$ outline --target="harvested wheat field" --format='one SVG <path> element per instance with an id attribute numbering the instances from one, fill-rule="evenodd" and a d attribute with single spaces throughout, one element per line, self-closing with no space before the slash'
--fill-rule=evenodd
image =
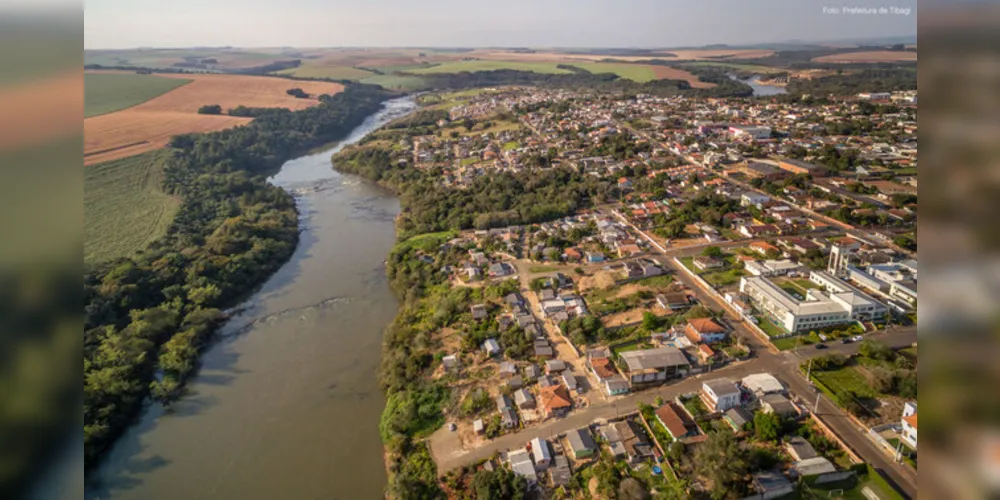
<path id="1" fill-rule="evenodd" d="M 872 51 L 841 53 L 818 57 L 813 59 L 814 62 L 841 63 L 865 63 L 888 62 L 910 62 L 917 61 L 917 52 L 895 51 L 883 50 L 885 51 Z"/>
<path id="2" fill-rule="evenodd" d="M 652 57 L 667 57 L 678 60 L 713 60 L 736 59 L 752 59 L 768 57 L 774 54 L 774 50 L 748 49 L 696 49 L 692 50 L 666 50 L 661 53 L 651 54 Z M 669 54 L 674 54 L 675 57 L 670 57 Z"/>
<path id="3" fill-rule="evenodd" d="M 295 81 L 277 78 L 235 75 L 186 75 L 162 75 L 160 76 L 190 79 L 190 83 L 133 107 L 112 113 L 84 119 L 84 164 L 89 165 L 122 158 L 164 147 L 172 136 L 187 133 L 215 131 L 248 123 L 252 119 L 225 115 L 203 115 L 196 113 L 200 106 L 216 103 L 226 110 L 237 106 L 286 108 L 294 110 L 302 109 L 319 103 L 317 96 L 321 94 L 333 94 L 343 90 L 343 85 L 326 82 Z M 300 99 L 287 95 L 285 90 L 298 87 L 313 97 Z"/>

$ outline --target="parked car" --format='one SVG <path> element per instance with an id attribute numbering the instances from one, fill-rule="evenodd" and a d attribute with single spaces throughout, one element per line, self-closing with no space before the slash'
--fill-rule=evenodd
<path id="1" fill-rule="evenodd" d="M 853 342 L 853 339 L 851 338 L 845 338 L 841 339 L 841 341 L 842 344 L 848 344 Z"/>
<path id="2" fill-rule="evenodd" d="M 826 349 L 828 346 L 825 344 L 821 343 L 817 343 L 816 345 L 815 343 L 815 349 Z"/>
<path id="3" fill-rule="evenodd" d="M 853 337 L 852 336 L 852 340 L 858 342 L 862 341 L 862 336 L 858 335 L 857 335 Z"/>

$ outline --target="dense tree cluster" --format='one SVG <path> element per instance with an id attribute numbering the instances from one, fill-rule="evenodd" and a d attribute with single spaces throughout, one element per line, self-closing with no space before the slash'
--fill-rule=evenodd
<path id="1" fill-rule="evenodd" d="M 296 153 L 345 135 L 379 108 L 388 95 L 375 86 L 352 86 L 318 106 L 297 112 L 282 110 L 260 116 L 246 126 L 205 134 L 189 134 L 172 138 L 164 170 L 163 190 L 181 199 L 181 206 L 166 235 L 135 257 L 102 263 L 86 271 L 84 283 L 84 438 L 86 465 L 90 466 L 134 417 L 147 393 L 167 401 L 177 395 L 186 377 L 195 369 L 198 354 L 224 315 L 219 310 L 230 305 L 280 267 L 291 255 L 298 240 L 297 213 L 292 195 L 266 182 L 266 175 Z M 154 380 L 157 369 L 162 375 Z"/>
<path id="2" fill-rule="evenodd" d="M 452 229 L 484 229 L 548 221 L 574 213 L 577 209 L 609 198 L 610 186 L 606 181 L 587 176 L 568 168 L 555 168 L 538 171 L 512 173 L 508 172 L 476 178 L 468 189 L 455 189 L 440 185 L 441 172 L 436 170 L 420 171 L 400 162 L 391 149 L 377 146 L 363 146 L 344 150 L 334 158 L 335 169 L 359 175 L 397 191 L 400 195 L 404 211 L 399 222 L 399 229 L 405 236 Z"/>

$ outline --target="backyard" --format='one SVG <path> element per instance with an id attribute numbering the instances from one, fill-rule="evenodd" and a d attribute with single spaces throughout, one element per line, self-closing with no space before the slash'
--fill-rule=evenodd
<path id="1" fill-rule="evenodd" d="M 744 270 L 736 266 L 734 255 L 728 255 L 724 257 L 726 265 L 723 269 L 700 271 L 693 264 L 694 257 L 686 257 L 679 260 L 692 272 L 698 275 L 710 284 L 716 287 L 725 287 L 739 283 L 741 277 L 747 273 Z"/>

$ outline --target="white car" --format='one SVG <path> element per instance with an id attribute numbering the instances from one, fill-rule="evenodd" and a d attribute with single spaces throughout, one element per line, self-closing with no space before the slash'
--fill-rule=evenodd
<path id="1" fill-rule="evenodd" d="M 855 336 L 851 339 L 856 342 L 859 342 L 863 340 L 862 336 L 858 335 Z"/>

